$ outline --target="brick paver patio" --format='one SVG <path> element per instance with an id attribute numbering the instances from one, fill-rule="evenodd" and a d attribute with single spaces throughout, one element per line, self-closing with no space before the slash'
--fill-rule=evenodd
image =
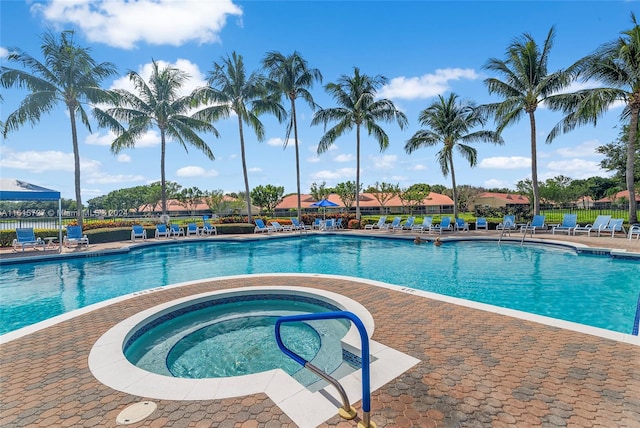
<path id="1" fill-rule="evenodd" d="M 116 426 L 116 416 L 129 405 L 146 399 L 113 390 L 98 382 L 89 371 L 87 357 L 94 342 L 114 324 L 142 310 L 186 295 L 219 289 L 260 285 L 285 285 L 310 287 L 338 292 L 363 304 L 373 315 L 376 325 L 373 339 L 421 360 L 419 364 L 373 393 L 371 419 L 380 427 L 566 426 L 571 427 L 640 427 L 640 347 L 593 336 L 429 299 L 398 291 L 340 279 L 287 277 L 277 276 L 222 280 L 144 294 L 94 311 L 0 345 L 0 427 L 107 427 Z M 291 427 L 295 425 L 264 393 L 231 399 L 196 401 L 153 400 L 159 407 L 148 419 L 131 426 L 138 427 Z M 345 421 L 336 416 L 321 426 L 356 427 L 357 420 Z M 360 403 L 355 405 L 361 415 Z"/>

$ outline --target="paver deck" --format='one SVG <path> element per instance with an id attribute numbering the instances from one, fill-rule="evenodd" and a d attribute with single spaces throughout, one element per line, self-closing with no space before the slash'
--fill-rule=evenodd
<path id="1" fill-rule="evenodd" d="M 220 289 L 261 285 L 285 285 L 311 287 L 340 293 L 361 303 L 372 313 L 376 326 L 372 339 L 419 359 L 420 363 L 373 393 L 371 418 L 380 427 L 568 426 L 573 427 L 640 427 L 640 347 L 616 341 L 430 299 L 399 291 L 341 279 L 264 276 L 253 278 L 229 279 L 148 293 L 88 313 L 0 345 L 0 427 L 38 426 L 116 427 L 116 416 L 129 405 L 146 399 L 110 389 L 96 380 L 88 368 L 87 357 L 94 342 L 116 323 L 144 309 L 191 294 Z M 194 401 L 153 400 L 159 407 L 151 416 L 132 427 L 291 427 L 296 426 L 264 393 L 231 399 Z M 320 426 L 355 427 L 358 420 L 345 421 L 336 416 Z M 355 406 L 361 415 L 360 402 Z"/>

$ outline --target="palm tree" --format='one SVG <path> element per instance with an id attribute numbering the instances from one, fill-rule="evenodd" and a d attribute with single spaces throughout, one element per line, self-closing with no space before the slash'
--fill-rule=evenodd
<path id="1" fill-rule="evenodd" d="M 254 71 L 248 77 L 246 72 L 243 57 L 235 52 L 221 59 L 219 63 L 215 62 L 212 69 L 208 74 L 208 81 L 209 87 L 199 89 L 198 96 L 203 102 L 213 103 L 199 112 L 197 117 L 207 120 L 215 120 L 229 117 L 233 112 L 237 115 L 245 190 L 245 197 L 248 215 L 248 223 L 252 222 L 251 202 L 246 161 L 243 123 L 247 125 L 254 130 L 259 141 L 263 141 L 265 136 L 264 127 L 258 117 L 261 113 L 271 112 L 281 121 L 287 113 L 279 103 L 280 94 L 275 95 L 268 91 L 264 76 Z"/>
<path id="2" fill-rule="evenodd" d="M 442 144 L 442 149 L 436 154 L 442 172 L 445 177 L 450 173 L 452 181 L 452 194 L 454 202 L 454 218 L 458 216 L 457 206 L 458 202 L 453 157 L 454 147 L 458 150 L 459 154 L 468 161 L 471 167 L 475 166 L 477 162 L 477 149 L 464 143 L 483 141 L 502 144 L 502 139 L 497 132 L 484 130 L 470 132 L 471 128 L 485 124 L 479 110 L 471 103 L 457 103 L 458 96 L 452 93 L 446 99 L 440 94 L 437 100 L 419 114 L 420 124 L 428 128 L 416 132 L 407 142 L 404 150 L 409 154 L 421 147 L 430 147 Z"/>
<path id="3" fill-rule="evenodd" d="M 208 122 L 188 115 L 193 106 L 197 104 L 195 95 L 180 96 L 180 91 L 188 77 L 187 73 L 169 65 L 162 68 L 153 60 L 151 77 L 147 83 L 137 72 L 131 71 L 127 75 L 138 93 L 137 95 L 125 90 L 113 90 L 117 105 L 104 111 L 96 107 L 95 113 L 100 125 L 111 129 L 117 136 L 111 146 L 111 150 L 115 155 L 127 148 L 135 148 L 136 142 L 152 128 L 159 128 L 161 141 L 161 195 L 163 216 L 167 216 L 167 186 L 165 170 L 166 146 L 167 138 L 174 139 L 188 152 L 187 145 L 194 147 L 204 153 L 207 158 L 214 160 L 214 155 L 209 146 L 196 132 L 211 132 L 218 137 L 218 131 Z M 129 126 L 126 129 L 123 123 Z"/>
<path id="4" fill-rule="evenodd" d="M 548 138 L 548 142 L 561 133 L 569 131 L 580 125 L 587 123 L 595 123 L 615 102 L 622 102 L 626 105 L 621 114 L 621 121 L 628 121 L 628 135 L 626 167 L 626 185 L 629 192 L 629 221 L 632 225 L 638 221 L 634 182 L 635 155 L 638 138 L 640 107 L 640 27 L 633 12 L 631 16 L 634 25 L 632 29 L 622 32 L 622 37 L 602 45 L 591 54 L 581 59 L 572 66 L 578 76 L 585 80 L 594 79 L 600 83 L 601 87 L 583 90 L 568 95 L 569 99 L 564 99 L 549 104 L 553 108 L 563 109 L 567 116 L 555 126 Z"/>
<path id="5" fill-rule="evenodd" d="M 3 135 L 5 139 L 9 132 L 17 130 L 22 125 L 28 122 L 33 125 L 37 124 L 43 114 L 51 112 L 60 102 L 64 103 L 69 114 L 74 158 L 74 175 L 78 225 L 82 227 L 83 217 L 80 178 L 80 158 L 76 123 L 78 119 L 91 131 L 88 115 L 84 108 L 85 104 L 105 102 L 110 99 L 108 92 L 100 88 L 100 81 L 117 73 L 114 64 L 104 62 L 99 64 L 90 56 L 90 49 L 79 46 L 74 41 L 74 31 L 63 31 L 59 38 L 50 33 L 45 34 L 42 38 L 41 50 L 44 58 L 44 63 L 39 61 L 30 55 L 18 49 L 11 49 L 12 53 L 6 58 L 10 62 L 17 62 L 32 72 L 1 66 L 0 71 L 0 85 L 5 88 L 16 87 L 29 89 L 30 93 L 22 101 L 17 109 L 9 115 L 3 125 Z"/>
<path id="6" fill-rule="evenodd" d="M 484 80 L 490 94 L 497 94 L 504 98 L 504 101 L 480 106 L 486 111 L 494 115 L 497 123 L 497 132 L 501 133 L 506 127 L 519 121 L 524 113 L 529 117 L 530 127 L 531 161 L 533 192 L 533 208 L 534 214 L 539 214 L 540 206 L 539 187 L 537 171 L 537 149 L 535 112 L 541 103 L 553 102 L 553 98 L 562 99 L 567 94 L 557 94 L 571 83 L 571 74 L 569 70 L 560 70 L 550 74 L 547 67 L 550 51 L 553 45 L 554 31 L 552 26 L 541 49 L 530 34 L 525 34 L 521 37 L 514 40 L 506 50 L 506 56 L 504 60 L 490 58 L 484 68 L 494 71 L 503 76 L 505 81 L 494 78 L 489 78 Z"/>
<path id="7" fill-rule="evenodd" d="M 263 61 L 264 68 L 268 70 L 268 77 L 272 80 L 268 83 L 274 86 L 276 90 L 288 98 L 291 104 L 290 115 L 290 120 L 287 126 L 284 146 L 286 149 L 292 129 L 294 133 L 296 165 L 297 191 L 297 214 L 298 220 L 301 220 L 301 210 L 300 167 L 297 122 L 296 105 L 295 101 L 299 97 L 303 99 L 314 111 L 317 105 L 308 89 L 311 88 L 315 80 L 322 82 L 322 76 L 319 70 L 314 68 L 309 68 L 307 63 L 296 50 L 292 55 L 285 56 L 278 52 L 268 52 Z"/>
<path id="8" fill-rule="evenodd" d="M 316 112 L 312 120 L 312 125 L 323 123 L 326 127 L 329 122 L 338 122 L 326 132 L 321 139 L 317 150 L 318 154 L 324 153 L 340 136 L 356 127 L 356 219 L 360 220 L 360 163 L 361 127 L 365 126 L 369 135 L 374 137 L 382 152 L 389 146 L 389 138 L 385 131 L 377 124 L 378 121 L 391 122 L 396 121 L 402 130 L 408 125 L 408 121 L 404 113 L 398 110 L 392 101 L 388 99 L 376 99 L 377 90 L 388 81 L 384 76 L 378 75 L 371 77 L 365 74 L 361 74 L 359 68 L 355 67 L 353 76 L 342 75 L 336 83 L 330 83 L 325 86 L 326 91 L 333 96 L 340 107 L 322 109 Z"/>

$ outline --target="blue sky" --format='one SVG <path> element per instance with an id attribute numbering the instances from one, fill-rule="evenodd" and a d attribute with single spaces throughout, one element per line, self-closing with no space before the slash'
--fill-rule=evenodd
<path id="1" fill-rule="evenodd" d="M 409 156 L 403 151 L 406 140 L 420 128 L 417 115 L 440 95 L 455 93 L 478 104 L 499 100 L 488 94 L 483 80 L 491 74 L 482 68 L 490 57 L 501 58 L 512 39 L 529 32 L 541 45 L 552 25 L 557 29 L 549 65 L 550 72 L 566 67 L 631 26 L 630 12 L 640 13 L 638 1 L 439 1 L 255 1 L 241 2 L 198 0 L 112 1 L 58 0 L 33 2 L 1 1 L 0 57 L 3 65 L 16 66 L 6 62 L 6 55 L 15 46 L 41 60 L 40 39 L 45 30 L 76 30 L 79 44 L 90 47 L 97 62 L 114 62 L 120 75 L 103 83 L 105 87 L 128 87 L 127 71 L 134 70 L 146 76 L 151 59 L 177 66 L 190 74 L 189 90 L 203 84 L 214 63 L 234 51 L 243 56 L 248 70 L 256 70 L 267 51 L 300 52 L 310 65 L 322 71 L 324 81 L 311 89 L 316 102 L 323 108 L 336 106 L 322 86 L 352 72 L 355 66 L 368 75 L 383 75 L 390 80 L 380 94 L 393 100 L 409 119 L 409 126 L 403 132 L 394 124 L 382 124 L 390 137 L 390 148 L 381 153 L 376 142 L 363 133 L 361 157 L 361 181 L 365 186 L 383 181 L 407 186 L 417 182 L 450 186 L 450 177 L 443 177 L 436 162 L 436 148 L 420 149 Z M 16 178 L 59 190 L 65 198 L 74 199 L 73 162 L 70 126 L 63 104 L 34 127 L 27 125 L 0 142 L 0 176 Z M 114 156 L 110 151 L 111 135 L 94 125 L 92 134 L 79 128 L 83 202 L 114 190 L 160 180 L 159 134 L 151 133 L 134 148 Z M 597 126 L 584 126 L 546 145 L 544 139 L 561 115 L 541 108 L 537 111 L 538 131 L 538 173 L 541 180 L 562 174 L 575 179 L 609 175 L 598 167 L 601 158 L 593 149 L 617 139 L 621 106 L 610 110 Z M 215 124 L 221 137 L 204 136 L 217 158 L 212 162 L 194 148 L 187 153 L 175 143 L 168 144 L 166 178 L 187 187 L 230 192 L 244 189 L 236 119 L 232 118 Z M 514 188 L 519 180 L 530 177 L 530 127 L 527 119 L 503 131 L 504 146 L 477 143 L 478 165 L 473 169 L 460 157 L 455 158 L 457 184 Z M 310 127 L 313 110 L 298 102 L 302 192 L 307 192 L 313 182 L 330 185 L 355 179 L 355 132 L 345 134 L 324 155 L 315 155 L 324 127 Z M 252 132 L 245 132 L 250 187 L 268 184 L 284 186 L 286 194 L 295 192 L 295 155 L 292 143 L 283 151 L 284 125 L 265 115 L 266 140 L 260 143 Z M 2 90 L 1 120 L 17 107 L 25 93 L 16 89 Z"/>

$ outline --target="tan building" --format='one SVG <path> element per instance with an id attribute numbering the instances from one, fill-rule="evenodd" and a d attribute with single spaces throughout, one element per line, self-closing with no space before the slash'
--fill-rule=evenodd
<path id="1" fill-rule="evenodd" d="M 410 211 L 409 207 L 403 206 L 401 199 L 396 196 L 385 202 L 383 208 L 372 193 L 362 193 L 360 196 L 360 209 L 362 214 L 408 213 Z M 453 201 L 449 196 L 431 192 L 421 205 L 412 209 L 413 214 L 428 214 L 453 213 Z M 293 194 L 285 197 L 275 210 L 275 215 L 289 215 L 297 210 L 297 195 Z M 309 212 L 318 208 L 310 206 L 317 201 L 309 194 L 301 194 L 301 207 L 304 212 Z M 326 212 L 345 212 L 346 208 L 337 194 L 332 194 L 326 199 L 338 205 L 334 208 L 328 208 Z M 349 212 L 355 212 L 355 201 L 351 208 Z"/>
<path id="2" fill-rule="evenodd" d="M 506 193 L 484 192 L 475 197 L 473 203 L 474 207 L 493 208 L 511 208 L 525 205 L 529 205 L 529 201 L 528 197 L 523 195 Z"/>

